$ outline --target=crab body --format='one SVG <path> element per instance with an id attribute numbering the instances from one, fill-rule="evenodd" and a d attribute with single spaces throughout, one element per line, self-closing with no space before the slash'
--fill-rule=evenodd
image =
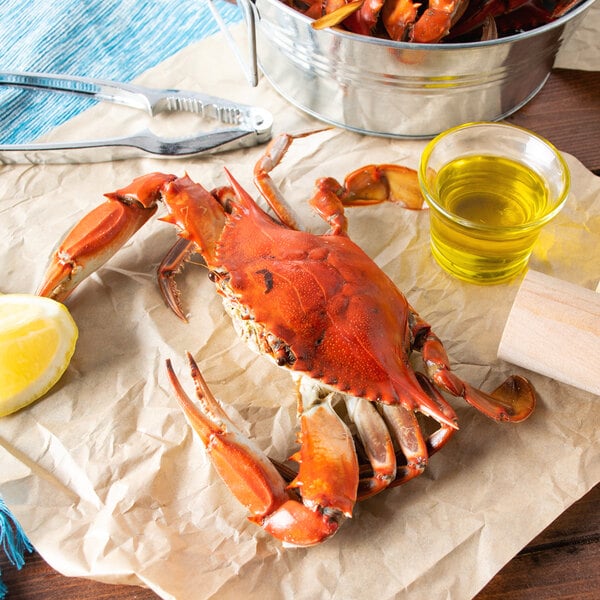
<path id="1" fill-rule="evenodd" d="M 389 165 L 369 166 L 353 172 L 342 185 L 329 178 L 319 180 L 310 204 L 331 226 L 327 233 L 319 235 L 298 229 L 291 210 L 268 175 L 282 159 L 294 137 L 284 134 L 271 143 L 255 170 L 255 181 L 276 216 L 266 214 L 228 172 L 230 186 L 209 191 L 189 178 L 154 173 L 134 180 L 132 184 L 107 196 L 109 200 L 83 219 L 64 240 L 53 258 L 39 293 L 64 301 L 85 274 L 113 254 L 156 209 L 157 200 L 163 201 L 169 213 L 161 219 L 177 226 L 180 237 L 159 268 L 159 280 L 165 300 L 178 316 L 185 319 L 173 277 L 191 252 L 200 253 L 239 335 L 250 347 L 290 371 L 298 385 L 299 447 L 291 458 L 299 464 L 297 472 L 272 461 L 235 426 L 211 392 L 192 356 L 188 356 L 199 404 L 192 402 L 181 385 L 169 360 L 166 368 L 180 405 L 203 442 L 218 472 L 237 498 L 248 508 L 252 520 L 286 544 L 310 546 L 332 536 L 345 518 L 351 516 L 355 502 L 421 474 L 430 456 L 446 443 L 457 428 L 456 414 L 437 388 L 464 399 L 495 420 L 521 421 L 531 413 L 536 400 L 527 380 L 511 377 L 490 396 L 460 380 L 451 370 L 441 342 L 390 279 L 347 235 L 344 206 L 394 200 L 415 207 L 416 176 L 410 169 Z M 410 360 L 413 350 L 421 351 L 426 374 L 415 371 Z M 335 409 L 343 403 L 352 426 Z M 416 416 L 425 415 L 427 427 Z M 96 227 L 97 216 L 105 225 Z"/>
<path id="2" fill-rule="evenodd" d="M 391 281 L 358 246 L 345 236 L 317 236 L 306 232 L 282 228 L 263 214 L 234 218 L 231 226 L 226 226 L 217 248 L 218 268 L 217 284 L 222 294 L 245 310 L 249 308 L 253 319 L 263 330 L 258 345 L 261 351 L 274 356 L 279 365 L 308 376 L 345 393 L 387 403 L 397 403 L 404 394 L 402 386 L 405 375 L 402 371 L 410 353 L 409 310 L 407 301 Z"/>

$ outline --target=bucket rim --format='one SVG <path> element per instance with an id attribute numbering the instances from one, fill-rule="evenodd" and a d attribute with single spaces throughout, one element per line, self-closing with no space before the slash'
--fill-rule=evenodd
<path id="1" fill-rule="evenodd" d="M 518 42 L 532 38 L 554 29 L 562 27 L 588 9 L 597 0 L 584 0 L 558 19 L 530 30 L 497 39 L 473 42 L 429 43 L 402 42 L 363 35 L 335 28 L 313 30 L 314 35 L 323 34 L 350 41 L 399 50 L 417 50 L 421 52 L 471 50 Z M 264 2 L 273 5 L 277 10 L 281 10 L 295 19 L 302 21 L 309 27 L 313 20 L 287 5 L 280 0 L 253 0 L 255 9 L 258 14 L 258 20 L 263 21 L 257 3 Z"/>

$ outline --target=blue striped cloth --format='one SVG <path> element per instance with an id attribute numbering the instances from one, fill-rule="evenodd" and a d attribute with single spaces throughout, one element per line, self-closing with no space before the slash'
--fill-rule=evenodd
<path id="1" fill-rule="evenodd" d="M 219 30 L 204 0 L 53 0 L 0 0 L 0 71 L 49 72 L 123 81 L 129 81 L 188 45 Z M 20 143 L 32 140 L 89 107 L 91 102 L 59 94 L 37 93 L 10 88 L 0 90 L 0 143 Z M 225 23 L 231 24 L 241 20 L 241 12 L 234 4 L 215 0 Z"/>

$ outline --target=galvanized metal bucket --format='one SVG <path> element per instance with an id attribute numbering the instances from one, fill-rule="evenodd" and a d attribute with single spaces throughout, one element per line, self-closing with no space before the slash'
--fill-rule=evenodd
<path id="1" fill-rule="evenodd" d="M 357 35 L 336 29 L 316 30 L 311 27 L 311 20 L 277 0 L 237 0 L 242 7 L 248 28 L 251 56 L 271 85 L 292 104 L 323 121 L 361 133 L 400 138 L 428 138 L 456 125 L 471 121 L 492 121 L 504 118 L 524 105 L 542 88 L 548 77 L 560 46 L 595 0 L 587 0 L 556 21 L 530 31 L 492 41 L 449 44 L 421 44 L 397 42 Z M 256 67 L 252 76 L 256 84 Z"/>

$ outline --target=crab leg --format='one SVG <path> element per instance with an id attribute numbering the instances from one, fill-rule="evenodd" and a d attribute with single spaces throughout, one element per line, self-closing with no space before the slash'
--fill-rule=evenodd
<path id="1" fill-rule="evenodd" d="M 356 427 L 359 436 L 372 469 L 372 474 L 367 477 L 361 477 L 358 490 L 359 499 L 362 500 L 378 493 L 390 485 L 396 477 L 396 458 L 392 439 L 384 422 L 374 404 L 366 399 L 353 396 L 346 396 L 345 401 L 349 415 Z"/>
<path id="2" fill-rule="evenodd" d="M 410 36 L 410 40 L 418 43 L 437 43 L 448 34 L 451 28 L 463 14 L 469 3 L 468 0 L 430 0 L 428 7 L 414 25 Z"/>
<path id="3" fill-rule="evenodd" d="M 300 472 L 294 481 L 288 486 L 268 457 L 234 426 L 210 391 L 193 358 L 187 354 L 200 405 L 194 404 L 183 389 L 173 370 L 171 362 L 167 360 L 167 371 L 178 401 L 205 446 L 215 468 L 234 495 L 251 513 L 250 520 L 260 525 L 273 536 L 289 545 L 306 546 L 317 544 L 334 534 L 346 515 L 350 517 L 355 498 L 358 470 L 353 448 L 336 434 L 340 429 L 337 421 L 341 422 L 327 403 L 315 404 L 301 415 L 301 431 L 302 447 L 294 458 L 301 461 Z M 296 486 L 300 490 L 304 503 L 300 502 L 295 492 Z M 337 455 L 340 450 L 344 456 L 341 461 Z"/>
<path id="4" fill-rule="evenodd" d="M 52 256 L 41 284 L 36 293 L 63 302 L 83 279 L 95 271 L 119 250 L 129 239 L 156 211 L 159 192 L 163 185 L 175 178 L 175 176 L 154 173 L 137 179 L 129 186 L 106 195 L 107 201 L 94 209 L 80 220 L 78 224 L 69 232 Z"/>
<path id="5" fill-rule="evenodd" d="M 254 178 L 255 184 L 278 218 L 281 223 L 293 229 L 298 229 L 298 225 L 291 208 L 277 187 L 271 179 L 270 173 L 281 161 L 287 152 L 294 140 L 318 133 L 327 129 L 327 128 L 293 135 L 285 133 L 277 136 L 269 143 L 264 153 L 254 166 Z"/>
<path id="6" fill-rule="evenodd" d="M 344 22 L 344 26 L 352 32 L 367 35 L 371 35 L 377 24 L 379 15 L 385 0 L 365 0 L 359 10 L 351 14 Z"/>
<path id="7" fill-rule="evenodd" d="M 406 40 L 409 29 L 415 21 L 420 4 L 416 4 L 411 0 L 386 0 L 382 9 L 382 21 L 387 32 L 393 41 L 402 41 Z"/>
<path id="8" fill-rule="evenodd" d="M 411 209 L 420 209 L 424 203 L 418 182 L 416 171 L 403 166 L 390 164 L 380 165 L 368 165 L 355 170 L 346 177 L 343 185 L 333 178 L 322 178 L 317 181 L 314 194 L 310 201 L 311 206 L 331 225 L 333 234 L 346 233 L 346 222 L 343 212 L 343 206 L 360 206 L 391 202 L 400 204 Z M 285 133 L 277 136 L 271 141 L 263 155 L 255 165 L 254 180 L 258 189 L 282 223 L 293 229 L 298 229 L 297 222 L 292 209 L 272 180 L 270 173 L 282 160 L 294 140 L 327 130 L 327 128 L 294 135 Z"/>
<path id="9" fill-rule="evenodd" d="M 423 357 L 428 367 L 429 375 L 438 386 L 455 396 L 460 397 L 487 416 L 498 421 L 520 422 L 524 420 L 531 414 L 535 407 L 535 394 L 532 387 L 526 379 L 515 375 L 508 378 L 495 390 L 490 394 L 478 389 L 463 381 L 450 371 L 448 358 L 440 340 L 432 333 L 426 338 L 422 349 Z"/>
<path id="10" fill-rule="evenodd" d="M 421 474 L 427 466 L 428 458 L 444 446 L 457 429 L 441 421 L 437 429 L 426 438 L 422 435 L 420 426 L 414 412 L 399 405 L 379 404 L 380 413 L 372 402 L 365 399 L 347 395 L 345 400 L 349 416 L 354 423 L 370 464 L 371 472 L 360 478 L 358 496 L 361 501 L 376 494 L 388 487 L 396 487 Z M 456 416 L 453 410 L 425 376 L 417 372 L 416 377 L 423 390 L 434 402 L 447 418 L 448 422 L 455 422 Z M 397 464 L 396 455 L 403 457 L 403 463 Z M 394 440 L 399 448 L 397 453 L 394 447 Z"/>
<path id="11" fill-rule="evenodd" d="M 289 487 L 299 489 L 304 504 L 316 510 L 351 517 L 353 508 L 357 498 L 358 474 L 358 462 L 351 433 L 348 428 L 332 408 L 332 394 L 321 399 L 318 392 L 312 396 L 304 391 L 301 396 L 304 405 L 300 407 L 300 450 L 290 457 L 299 463 L 300 467 L 297 477 L 290 483 Z"/>
<path id="12" fill-rule="evenodd" d="M 228 187 L 220 187 L 209 192 L 187 177 L 179 179 L 174 185 L 165 188 L 161 199 L 165 201 L 170 214 L 161 220 L 177 225 L 180 229 L 180 237 L 165 255 L 157 270 L 157 278 L 160 290 L 165 302 L 178 318 L 187 322 L 180 299 L 180 293 L 174 277 L 182 270 L 185 263 L 193 252 L 201 253 L 208 265 L 214 261 L 214 250 L 217 235 L 224 225 L 224 212 L 234 199 L 232 189 Z"/>
<path id="13" fill-rule="evenodd" d="M 456 418 L 456 414 L 452 408 L 445 400 L 425 375 L 417 371 L 415 374 L 422 388 L 427 394 L 438 406 L 441 412 L 445 414 L 450 419 Z M 439 423 L 439 428 L 435 431 L 425 440 L 427 447 L 429 457 L 442 448 L 450 439 L 457 430 L 456 428 L 450 426 L 445 423 Z"/>
<path id="14" fill-rule="evenodd" d="M 314 211 L 329 224 L 331 228 L 330 233 L 334 235 L 346 234 L 347 228 L 347 220 L 344 213 L 344 207 L 363 206 L 390 202 L 400 204 L 409 209 L 421 209 L 423 202 L 423 198 L 419 189 L 415 171 L 399 165 L 383 164 L 379 165 L 368 165 L 355 170 L 346 177 L 342 186 L 336 179 L 330 177 L 317 180 L 314 193 L 309 202 Z"/>
<path id="15" fill-rule="evenodd" d="M 530 383 L 522 377 L 516 376 L 509 377 L 495 390 L 490 394 L 478 389 L 463 381 L 450 370 L 448 357 L 440 339 L 432 332 L 429 325 L 419 317 L 413 309 L 411 327 L 415 343 L 415 349 L 421 351 L 429 375 L 436 385 L 454 396 L 462 398 L 481 412 L 492 419 L 499 421 L 519 422 L 525 420 L 533 411 L 535 407 L 535 393 Z"/>
<path id="16" fill-rule="evenodd" d="M 427 445 L 422 433 L 414 411 L 406 409 L 401 405 L 381 405 L 383 416 L 389 429 L 393 434 L 399 445 L 407 464 L 398 466 L 396 477 L 391 485 L 395 486 L 400 485 L 420 475 L 426 467 L 428 462 L 428 456 Z"/>
<path id="17" fill-rule="evenodd" d="M 218 188 L 212 194 L 186 176 L 178 178 L 174 175 L 152 173 L 136 179 L 127 187 L 105 195 L 108 200 L 91 211 L 69 232 L 52 257 L 37 293 L 61 301 L 67 298 L 77 285 L 114 255 L 156 211 L 158 202 L 163 200 L 169 212 L 161 220 L 178 226 L 182 239 L 175 244 L 160 265 L 158 274 L 161 291 L 166 302 L 176 315 L 185 320 L 174 278 L 184 261 L 193 250 L 201 252 L 209 267 L 214 261 L 215 245 L 225 220 L 224 207 L 230 199 L 232 192 L 227 188 Z"/>
<path id="18" fill-rule="evenodd" d="M 406 464 L 398 466 L 395 480 L 389 483 L 389 487 L 396 487 L 420 475 L 426 467 L 430 457 L 444 446 L 457 430 L 456 426 L 451 426 L 456 420 L 456 414 L 452 408 L 422 373 L 416 372 L 416 377 L 423 390 L 446 417 L 448 423 L 438 421 L 438 428 L 426 438 L 423 436 L 421 428 L 414 412 L 405 408 L 401 405 L 381 405 L 382 413 L 388 428 L 397 442 L 404 457 Z"/>

